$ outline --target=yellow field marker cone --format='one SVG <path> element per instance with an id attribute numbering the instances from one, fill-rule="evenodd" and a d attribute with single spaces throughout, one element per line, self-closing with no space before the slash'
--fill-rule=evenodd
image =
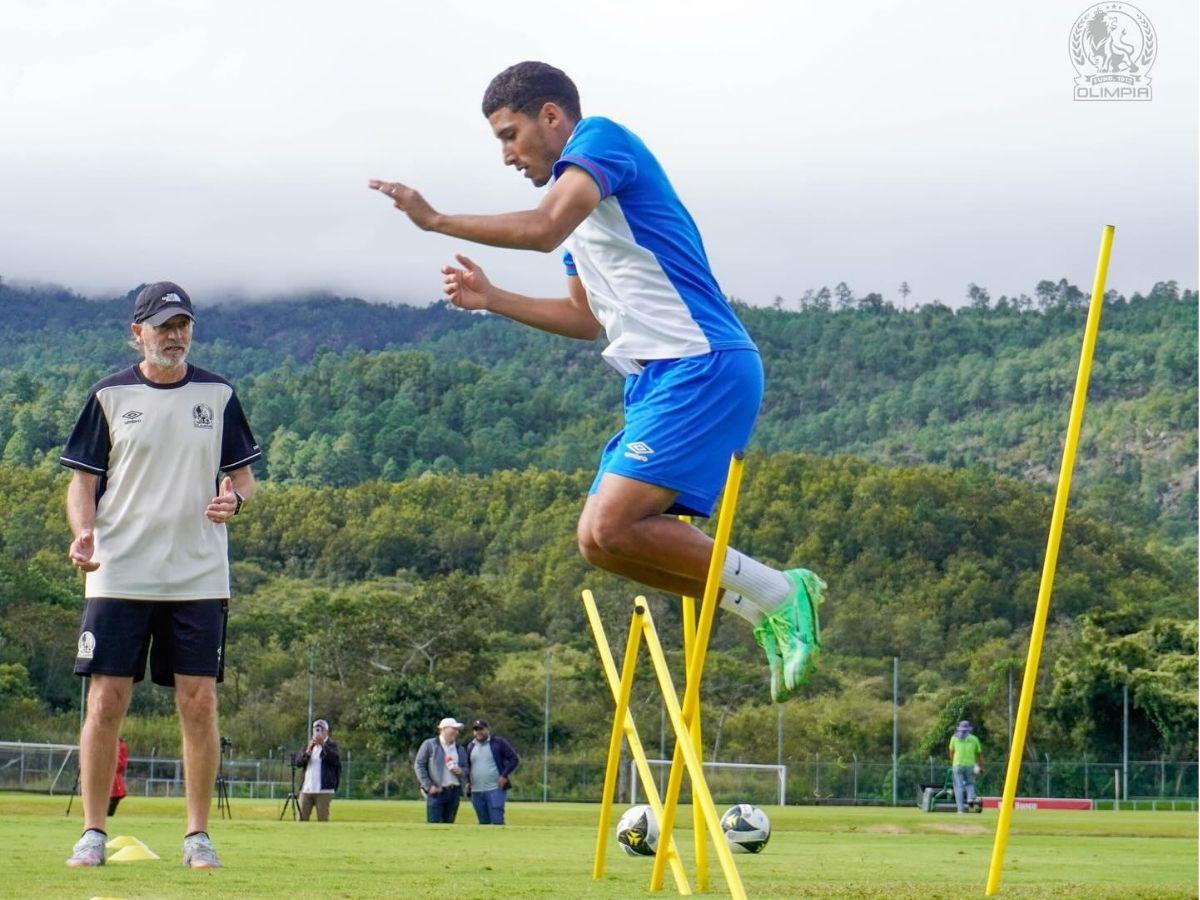
<path id="1" fill-rule="evenodd" d="M 119 850 L 131 845 L 142 844 L 137 838 L 126 835 L 119 835 L 106 842 L 106 848 L 111 851 Z"/>
<path id="2" fill-rule="evenodd" d="M 132 838 L 130 843 L 120 849 L 115 853 L 107 858 L 107 862 L 131 862 L 161 859 L 149 847 L 139 840 Z"/>

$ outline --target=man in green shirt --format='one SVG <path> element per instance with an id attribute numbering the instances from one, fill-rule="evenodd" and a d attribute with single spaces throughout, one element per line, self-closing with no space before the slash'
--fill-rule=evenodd
<path id="1" fill-rule="evenodd" d="M 975 776 L 982 771 L 982 751 L 979 739 L 971 733 L 971 723 L 967 720 L 963 720 L 958 723 L 956 731 L 949 741 L 949 752 L 953 775 L 953 787 L 958 813 L 966 813 L 968 804 L 975 802 Z"/>

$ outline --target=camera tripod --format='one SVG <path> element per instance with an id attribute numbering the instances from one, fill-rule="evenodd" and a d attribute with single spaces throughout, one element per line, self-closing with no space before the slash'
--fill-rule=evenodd
<path id="1" fill-rule="evenodd" d="M 227 779 L 224 772 L 225 754 L 231 750 L 232 742 L 227 738 L 221 736 L 219 752 L 219 768 L 216 783 L 216 791 L 219 811 L 222 819 L 227 818 L 232 819 L 232 814 Z"/>
<path id="2" fill-rule="evenodd" d="M 278 819 L 282 821 L 290 807 L 293 821 L 297 820 L 299 816 L 298 797 L 296 782 L 298 768 L 295 758 L 290 761 L 291 775 L 291 785 L 290 790 L 283 802 Z"/>

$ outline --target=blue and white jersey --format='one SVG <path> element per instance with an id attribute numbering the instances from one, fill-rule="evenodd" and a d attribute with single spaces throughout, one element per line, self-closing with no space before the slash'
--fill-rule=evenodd
<path id="1" fill-rule="evenodd" d="M 710 268 L 699 231 L 655 157 L 638 137 L 617 123 L 603 117 L 588 117 L 579 121 L 552 170 L 556 178 L 570 165 L 578 166 L 594 178 L 603 199 L 567 239 L 564 260 L 567 273 L 581 278 L 592 312 L 604 327 L 609 343 L 603 355 L 617 369 L 627 375 L 641 370 L 638 361 L 697 356 L 718 350 L 757 349 L 724 296 Z"/>

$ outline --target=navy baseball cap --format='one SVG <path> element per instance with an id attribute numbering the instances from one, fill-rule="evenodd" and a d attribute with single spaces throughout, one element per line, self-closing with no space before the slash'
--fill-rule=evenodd
<path id="1" fill-rule="evenodd" d="M 183 289 L 173 282 L 163 281 L 144 286 L 139 292 L 135 300 L 133 318 L 132 322 L 160 326 L 171 318 L 177 315 L 185 315 L 195 322 L 195 314 L 189 297 Z"/>

